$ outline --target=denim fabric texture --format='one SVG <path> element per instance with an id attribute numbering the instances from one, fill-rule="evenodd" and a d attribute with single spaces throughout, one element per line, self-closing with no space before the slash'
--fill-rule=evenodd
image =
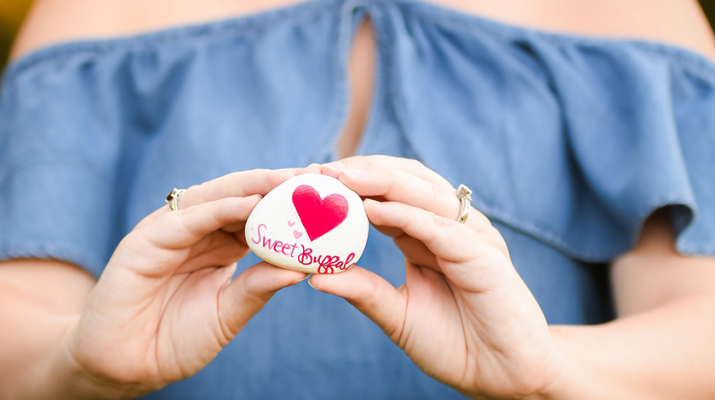
<path id="1" fill-rule="evenodd" d="M 677 230 L 677 249 L 684 254 L 715 256 L 715 63 L 683 48 L 637 40 L 593 38 L 540 31 L 503 24 L 417 0 L 314 0 L 226 20 L 122 38 L 68 43 L 41 49 L 13 63 L 4 74 L 0 97 L 0 260 L 16 257 L 49 257 L 70 261 L 99 276 L 120 239 L 147 214 L 162 206 L 167 192 L 240 170 L 302 166 L 336 160 L 335 144 L 345 125 L 349 106 L 347 60 L 358 23 L 369 15 L 377 37 L 376 83 L 368 121 L 357 154 L 384 154 L 418 159 L 456 185 L 463 182 L 474 190 L 473 206 L 489 216 L 506 239 L 514 264 L 540 303 L 550 324 L 594 324 L 613 318 L 606 264 L 632 249 L 644 219 L 656 209 L 668 206 Z M 279 292 L 220 355 L 199 374 L 145 397 L 149 399 L 454 399 L 462 396 L 421 373 L 372 323 L 343 300 L 315 291 L 304 283 Z M 404 282 L 403 257 L 391 240 L 373 229 L 360 265 L 399 285 Z M 239 263 L 239 272 L 259 260 L 252 254 Z"/>

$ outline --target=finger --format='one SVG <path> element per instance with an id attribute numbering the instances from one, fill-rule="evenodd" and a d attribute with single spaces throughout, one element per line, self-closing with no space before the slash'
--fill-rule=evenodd
<path id="1" fill-rule="evenodd" d="M 277 291 L 285 287 L 293 285 L 305 279 L 308 275 L 304 273 L 276 267 L 265 262 L 261 262 L 249 268 L 220 290 L 218 300 L 218 319 L 223 335 L 228 343 L 245 325 L 267 302 Z"/>
<path id="2" fill-rule="evenodd" d="M 375 225 L 373 220 L 373 226 L 381 233 L 392 238 L 400 249 L 402 250 L 409 261 L 424 266 L 432 268 L 432 264 L 421 264 L 417 261 L 425 258 L 423 252 L 430 252 L 423 243 L 412 238 L 399 228 L 386 226 Z M 506 242 L 497 229 L 490 225 L 484 228 L 480 227 L 474 230 L 482 234 L 484 240 L 499 249 L 501 253 L 510 259 L 508 248 Z M 416 251 L 414 257 L 409 257 L 413 254 L 407 252 Z M 469 222 L 464 224 L 471 227 L 469 228 L 474 228 Z M 430 259 L 434 258 L 433 253 L 430 257 L 425 257 Z M 403 240 L 406 244 L 402 244 Z"/>
<path id="3" fill-rule="evenodd" d="M 394 239 L 394 242 L 404 255 L 406 260 L 407 261 L 417 266 L 425 267 L 441 273 L 441 270 L 438 264 L 436 256 L 420 241 L 407 235 L 403 235 Z"/>
<path id="4" fill-rule="evenodd" d="M 478 240 L 478 234 L 465 226 L 455 221 L 434 214 L 419 208 L 396 202 L 378 202 L 367 199 L 363 202 L 368 218 L 373 224 L 397 228 L 401 229 L 406 234 L 424 243 L 426 247 L 438 257 L 451 262 L 461 262 L 470 260 L 477 255 L 477 250 L 472 246 L 464 246 L 465 242 Z"/>
<path id="5" fill-rule="evenodd" d="M 295 170 L 297 175 L 308 174 L 320 174 L 321 172 L 321 165 L 316 163 L 313 163 L 308 166 L 303 168 L 299 168 Z"/>
<path id="6" fill-rule="evenodd" d="M 351 304 L 373 321 L 395 342 L 398 343 L 403 330 L 405 318 L 407 299 L 406 295 L 381 277 L 358 266 L 354 267 L 340 274 L 330 275 L 312 275 L 309 279 L 310 285 L 318 290 L 345 298 Z"/>
<path id="7" fill-rule="evenodd" d="M 299 174 L 296 169 L 282 169 L 278 170 L 257 169 L 246 171 L 234 172 L 206 182 L 189 187 L 178 199 L 177 206 L 179 210 L 188 208 L 195 205 L 228 197 L 246 197 L 257 194 L 263 196 L 286 180 Z M 134 229 L 138 229 L 150 223 L 160 216 L 172 211 L 167 203 L 150 214 L 137 224 Z M 312 170 L 319 170 L 316 163 Z"/>
<path id="8" fill-rule="evenodd" d="M 455 221 L 434 214 L 418 208 L 395 202 L 380 203 L 365 199 L 365 209 L 370 221 L 376 224 L 400 228 L 408 235 L 422 242 L 436 257 L 440 269 L 449 279 L 462 288 L 473 291 L 482 291 L 498 286 L 507 275 L 511 279 L 518 278 L 508 258 L 483 235 Z"/>
<path id="9" fill-rule="evenodd" d="M 212 201 L 228 197 L 245 197 L 253 195 L 259 195 L 263 196 L 282 183 L 286 180 L 297 175 L 296 169 L 285 169 L 275 170 L 257 169 L 246 171 L 234 172 L 189 188 L 181 196 L 178 203 L 180 209 L 187 208 L 194 205 Z"/>
<path id="10" fill-rule="evenodd" d="M 200 184 L 189 187 L 176 202 L 179 209 L 187 208 L 200 203 L 215 200 L 226 197 L 245 197 L 257 194 L 263 196 L 288 179 L 297 175 L 309 173 L 320 173 L 320 165 L 312 164 L 307 167 L 298 169 L 292 168 L 272 170 L 264 169 L 258 169 L 231 173 Z M 160 215 L 171 211 L 168 204 L 151 213 L 146 219 L 150 220 Z"/>
<path id="11" fill-rule="evenodd" d="M 340 172 L 339 179 L 347 186 L 363 197 L 379 197 L 389 201 L 399 202 L 426 210 L 447 218 L 457 220 L 461 212 L 461 203 L 453 189 L 434 184 L 416 176 L 398 169 L 378 168 L 371 168 L 360 172 L 348 169 Z M 492 227 L 491 221 L 478 210 L 472 209 L 466 224 L 477 231 L 485 231 Z"/>
<path id="12" fill-rule="evenodd" d="M 439 215 L 457 220 L 461 212 L 461 203 L 454 189 L 450 186 L 436 184 L 404 170 L 394 168 L 376 167 L 355 170 L 347 168 L 337 172 L 324 167 L 323 172 L 338 179 L 362 197 L 377 199 L 381 201 L 395 201 L 421 208 Z M 490 220 L 480 212 L 472 208 L 466 225 L 478 231 L 486 231 L 491 230 L 492 225 Z M 384 233 L 393 237 L 400 234 L 396 231 L 387 229 Z"/>
<path id="13" fill-rule="evenodd" d="M 296 175 L 309 174 L 320 174 L 320 168 L 319 164 L 314 163 L 306 167 L 294 169 Z M 227 225 L 222 229 L 228 232 L 242 232 L 245 227 L 245 221 L 242 221 L 235 224 Z M 237 237 L 239 241 L 245 244 L 245 238 L 242 234 L 238 234 Z"/>
<path id="14" fill-rule="evenodd" d="M 129 234 L 140 235 L 150 243 L 159 248 L 168 249 L 180 249 L 189 247 L 197 243 L 206 235 L 227 225 L 245 221 L 262 196 L 255 195 L 243 198 L 239 197 L 224 198 L 196 205 L 186 209 L 169 212 L 156 219 L 153 223 L 147 225 Z"/>
<path id="15" fill-rule="evenodd" d="M 389 227 L 376 225 L 372 225 L 381 233 L 394 239 L 398 237 L 403 236 L 405 235 L 403 231 L 398 228 Z"/>
<path id="16" fill-rule="evenodd" d="M 374 155 L 372 156 L 357 156 L 346 158 L 332 163 L 322 164 L 328 169 L 332 169 L 335 171 L 342 171 L 346 169 L 366 169 L 374 167 L 378 167 L 394 169 L 399 169 L 412 174 L 425 180 L 452 190 L 456 190 L 446 179 L 420 162 L 414 159 L 396 157 L 380 155 Z"/>
<path id="17" fill-rule="evenodd" d="M 381 197 L 388 201 L 399 202 L 418 207 L 445 217 L 457 219 L 460 209 L 460 203 L 453 190 L 437 185 L 417 176 L 399 169 L 379 167 L 374 167 L 364 170 L 345 169 L 339 173 L 339 178 L 343 183 L 362 197 Z"/>
<path id="18" fill-rule="evenodd" d="M 175 273 L 179 274 L 198 270 L 203 268 L 234 264 L 248 253 L 249 249 L 245 244 L 240 243 L 234 235 L 220 231 L 217 231 L 206 236 L 198 243 L 192 247 L 191 252 L 188 258 L 184 263 Z"/>
<path id="19" fill-rule="evenodd" d="M 225 226 L 221 229 L 227 232 L 234 233 L 242 232 L 243 231 L 245 227 L 246 221 L 238 221 L 240 222 L 233 223 Z"/>

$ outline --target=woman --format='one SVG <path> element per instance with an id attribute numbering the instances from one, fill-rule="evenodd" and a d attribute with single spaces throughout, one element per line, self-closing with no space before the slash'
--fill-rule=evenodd
<path id="1" fill-rule="evenodd" d="M 707 177 L 715 168 L 715 44 L 695 1 L 649 2 L 642 0 L 583 2 L 543 0 L 522 3 L 392 0 L 235 3 L 217 1 L 187 4 L 152 1 L 43 0 L 36 4 L 16 45 L 0 99 L 0 257 L 2 336 L 0 398 L 17 399 L 150 398 L 440 398 L 628 399 L 713 398 L 715 273 L 715 190 Z M 275 268 L 247 254 L 242 225 L 260 197 L 293 175 L 313 172 L 335 176 L 362 196 L 374 230 L 360 265 L 338 276 L 311 276 L 306 286 L 304 274 Z M 453 186 L 462 182 L 474 190 L 474 208 L 463 224 Z M 188 187 L 173 210 L 156 202 L 172 186 Z"/>

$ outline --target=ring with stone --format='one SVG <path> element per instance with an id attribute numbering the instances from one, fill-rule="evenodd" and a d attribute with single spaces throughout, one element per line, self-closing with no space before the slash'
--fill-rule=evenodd
<path id="1" fill-rule="evenodd" d="M 186 189 L 179 189 L 175 188 L 166 196 L 166 201 L 169 205 L 170 210 L 174 211 L 178 210 L 178 201 L 180 196 L 185 192 L 186 192 Z"/>
<path id="2" fill-rule="evenodd" d="M 472 198 L 471 196 L 473 192 L 466 186 L 461 183 L 456 191 L 456 194 L 460 202 L 461 208 L 460 214 L 457 220 L 460 223 L 464 224 L 466 221 L 470 211 Z"/>

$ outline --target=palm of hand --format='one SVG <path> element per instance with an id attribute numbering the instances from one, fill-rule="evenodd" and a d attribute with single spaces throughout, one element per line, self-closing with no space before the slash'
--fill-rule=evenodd
<path id="1" fill-rule="evenodd" d="M 545 389 L 559 374 L 561 366 L 544 316 L 535 299 L 512 265 L 505 242 L 487 218 L 473 209 L 466 224 L 457 223 L 455 211 L 461 206 L 453 187 L 436 173 L 411 160 L 380 156 L 350 158 L 335 164 L 322 172 L 336 177 L 365 198 L 365 208 L 372 225 L 393 239 L 406 258 L 405 285 L 397 289 L 377 275 L 358 267 L 336 276 L 313 276 L 310 283 L 320 290 L 343 297 L 380 326 L 397 345 L 427 374 L 469 396 L 495 398 L 521 398 Z"/>
<path id="2" fill-rule="evenodd" d="M 464 225 L 455 226 L 463 234 L 476 236 L 463 239 L 475 246 L 462 252 L 442 253 L 446 249 L 456 249 L 451 242 L 448 246 L 442 239 L 440 230 L 432 226 L 425 229 L 426 235 L 410 231 L 424 222 L 414 216 L 404 219 L 411 222 L 404 227 L 409 232 L 395 231 L 392 227 L 378 226 L 380 230 L 395 238 L 395 242 L 405 255 L 406 283 L 397 289 L 375 274 L 358 267 L 336 276 L 312 276 L 311 283 L 318 289 L 344 297 L 379 325 L 385 332 L 425 373 L 471 397 L 480 398 L 522 398 L 546 388 L 559 372 L 555 349 L 546 321 L 536 301 L 513 267 L 502 241 L 482 247 L 479 238 Z M 386 223 L 388 218 L 395 218 L 401 205 L 368 201 L 365 205 L 371 220 L 379 224 Z"/>
<path id="3" fill-rule="evenodd" d="M 213 250 L 201 251 L 195 247 L 186 249 L 146 249 L 141 244 L 125 243 L 137 247 L 135 252 L 116 252 L 120 256 L 112 260 L 89 301 L 89 306 L 78 326 L 79 331 L 91 332 L 91 342 L 81 340 L 76 344 L 81 358 L 87 357 L 91 361 L 83 363 L 103 371 L 89 371 L 113 379 L 120 377 L 128 382 L 153 381 L 159 384 L 176 381 L 192 375 L 208 363 L 231 338 L 219 319 L 217 311 L 220 291 L 228 283 L 235 269 L 231 266 L 192 269 L 197 257 L 218 260 L 221 246 Z M 207 243 L 230 243 L 229 235 L 216 232 L 208 236 Z M 153 255 L 133 258 L 133 254 Z M 242 257 L 248 250 L 244 250 L 236 258 Z"/>
<path id="4" fill-rule="evenodd" d="M 514 290 L 496 288 L 477 292 L 461 287 L 445 276 L 431 269 L 417 266 L 407 261 L 407 271 L 406 284 L 402 287 L 408 301 L 402 330 L 396 330 L 392 338 L 425 373 L 446 384 L 458 389 L 466 395 L 476 397 L 483 395 L 498 397 L 507 397 L 527 395 L 539 389 L 542 382 L 549 379 L 553 354 L 548 329 L 537 305 L 529 306 L 528 300 L 514 295 Z"/>
<path id="5" fill-rule="evenodd" d="M 193 375 L 209 363 L 219 352 L 267 302 L 275 291 L 300 281 L 306 275 L 260 263 L 250 268 L 231 281 L 237 261 L 248 253 L 248 249 L 243 238 L 243 225 L 247 216 L 258 201 L 258 196 L 243 198 L 227 198 L 195 206 L 189 209 L 146 218 L 120 243 L 88 301 L 88 305 L 78 324 L 74 328 L 69 339 L 69 352 L 75 363 L 94 378 L 110 385 L 126 387 L 131 398 Z"/>

